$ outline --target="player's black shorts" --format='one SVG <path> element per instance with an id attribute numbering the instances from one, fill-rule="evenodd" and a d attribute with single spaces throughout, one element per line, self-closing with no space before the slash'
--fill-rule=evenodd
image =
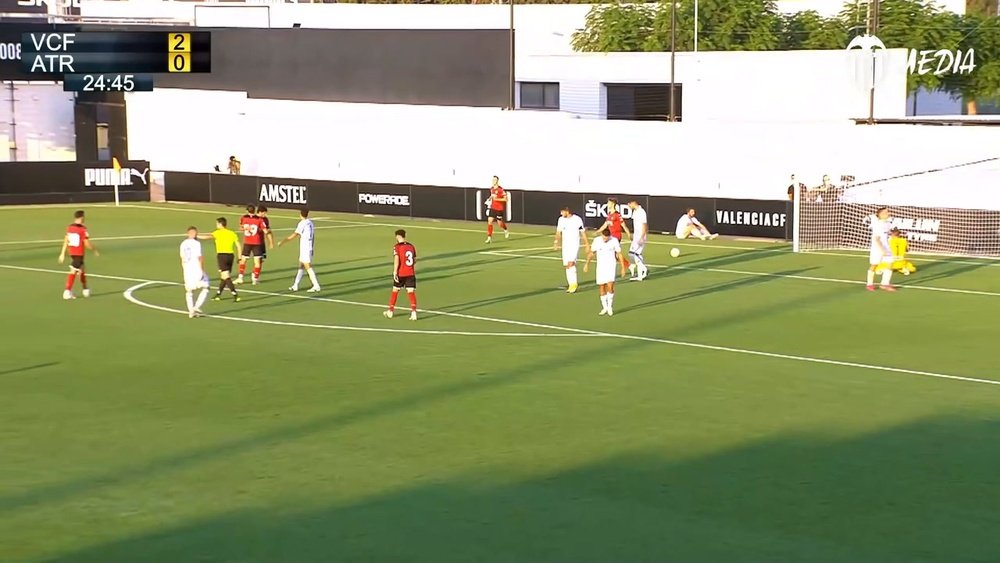
<path id="1" fill-rule="evenodd" d="M 264 245 L 260 244 L 246 244 L 243 246 L 242 257 L 262 257 L 264 254 Z"/>
<path id="2" fill-rule="evenodd" d="M 84 256 L 71 256 L 71 267 L 78 270 L 83 268 L 84 264 Z"/>
<path id="3" fill-rule="evenodd" d="M 393 285 L 394 287 L 399 288 L 416 289 L 416 276 L 404 276 L 398 278 L 398 282 L 394 280 Z"/>
<path id="4" fill-rule="evenodd" d="M 505 210 L 497 210 L 490 208 L 487 212 L 487 217 L 491 217 L 499 221 L 505 221 L 505 217 L 506 213 Z"/>
<path id="5" fill-rule="evenodd" d="M 230 253 L 223 253 L 221 254 L 217 254 L 217 258 L 218 270 L 221 272 L 231 272 L 234 264 L 234 254 Z"/>

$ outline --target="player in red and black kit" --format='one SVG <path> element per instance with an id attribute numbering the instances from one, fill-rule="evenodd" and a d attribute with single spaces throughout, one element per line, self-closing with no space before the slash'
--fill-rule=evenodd
<path id="1" fill-rule="evenodd" d="M 257 206 L 257 215 L 261 220 L 263 225 L 264 241 L 262 244 L 262 251 L 261 260 L 262 264 L 267 258 L 267 249 L 274 249 L 274 240 L 273 233 L 270 226 L 270 222 L 267 215 L 268 211 L 265 206 Z"/>
<path id="2" fill-rule="evenodd" d="M 498 176 L 493 176 L 490 191 L 490 202 L 487 214 L 487 236 L 486 243 L 491 243 L 494 229 L 494 221 L 498 222 L 504 232 L 505 238 L 509 238 L 509 232 L 505 220 L 505 216 L 508 203 L 508 195 L 500 185 Z"/>
<path id="3" fill-rule="evenodd" d="M 235 283 L 241 285 L 244 281 L 244 275 L 246 268 L 246 262 L 249 257 L 253 257 L 252 283 L 256 286 L 259 282 L 259 277 L 261 269 L 261 259 L 264 253 L 264 223 L 256 213 L 256 208 L 251 204 L 247 209 L 247 213 L 240 218 L 240 228 L 243 234 L 243 251 L 239 261 L 238 276 Z"/>
<path id="4" fill-rule="evenodd" d="M 392 319 L 399 291 L 405 288 L 408 296 L 411 308 L 410 318 L 411 322 L 417 320 L 416 279 L 415 273 L 416 251 L 414 246 L 406 240 L 406 231 L 401 229 L 395 232 L 396 243 L 393 250 L 393 286 L 388 309 L 384 313 L 385 317 Z"/>
<path id="5" fill-rule="evenodd" d="M 68 251 L 71 260 L 69 273 L 66 283 L 63 298 L 68 300 L 75 298 L 72 290 L 77 276 L 79 275 L 84 297 L 89 297 L 90 293 L 84 268 L 84 256 L 87 249 L 91 250 L 96 257 L 100 255 L 96 248 L 91 244 L 86 226 L 84 225 L 85 215 L 84 210 L 74 212 L 74 221 L 67 228 L 59 258 L 59 264 L 64 263 Z"/>
<path id="6" fill-rule="evenodd" d="M 621 243 L 623 232 L 631 239 L 631 234 L 619 210 L 618 200 L 615 198 L 609 198 L 607 204 L 607 220 L 596 231 L 598 234 L 607 228 L 610 232 L 612 237 L 616 239 Z M 630 267 L 629 261 L 625 258 L 623 253 L 623 258 L 626 267 Z"/>

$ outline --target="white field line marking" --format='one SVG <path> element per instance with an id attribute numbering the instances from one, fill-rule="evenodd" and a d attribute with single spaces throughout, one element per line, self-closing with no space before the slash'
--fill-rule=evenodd
<path id="1" fill-rule="evenodd" d="M 664 344 L 681 347 L 762 357 L 875 371 L 991 385 L 1000 385 L 1000 380 L 994 380 L 878 365 L 769 352 L 739 348 L 616 333 L 610 333 L 536 323 L 453 313 L 421 310 L 423 312 L 453 317 L 530 327 L 561 332 Z M 259 294 L 356 305 L 361 306 L 382 308 L 383 305 L 298 295 L 244 290 L 244 293 Z M 88 274 L 92 278 L 119 280 L 140 283 L 159 283 L 167 285 L 181 285 L 175 282 L 147 280 L 106 275 Z M 65 271 L 0 264 L 0 269 L 7 269 L 42 273 L 65 274 Z"/>
<path id="2" fill-rule="evenodd" d="M 306 323 L 235 317 L 225 315 L 203 314 L 207 318 L 280 326 L 363 332 L 394 333 L 411 334 L 461 336 L 512 337 L 586 337 L 590 335 L 563 332 L 551 334 L 541 333 L 487 332 L 405 329 L 364 327 Z M 125 299 L 137 305 L 156 310 L 187 315 L 188 311 L 147 303 L 133 296 L 137 290 L 154 285 L 167 285 L 160 282 L 144 282 L 129 288 L 122 293 Z"/>
<path id="3" fill-rule="evenodd" d="M 777 248 L 769 248 L 762 246 L 738 246 L 710 243 L 704 243 L 700 244 L 680 241 L 671 233 L 661 233 L 670 240 L 648 240 L 646 244 L 707 249 L 736 250 L 773 253 L 792 253 L 792 248 L 790 244 L 785 242 L 774 242 L 770 244 L 781 246 Z M 990 267 L 1000 267 L 1000 261 L 976 261 L 952 259 L 928 258 L 919 255 L 922 262 L 940 262 L 967 265 L 976 265 Z M 328 221 L 341 224 L 387 227 L 398 228 L 398 224 L 381 222 L 357 221 L 325 217 L 313 219 L 317 221 Z M 214 210 L 192 209 L 146 205 L 125 204 L 120 207 L 129 207 L 139 209 L 147 209 L 204 213 L 218 213 Z M 453 227 L 447 227 L 419 224 L 410 224 L 407 228 L 429 230 L 475 233 L 481 233 L 483 230 Z M 863 250 L 854 255 L 846 252 L 831 252 L 811 251 L 805 254 L 842 257 L 851 257 L 864 256 Z M 520 233 L 514 232 L 511 236 L 538 236 L 546 233 L 538 232 Z M 929 254 L 925 256 L 940 256 L 942 255 Z M 298 217 L 283 216 L 288 219 Z M 545 228 L 539 225 L 530 227 Z M 271 214 L 272 217 L 283 217 Z M 411 217 L 406 219 L 412 221 Z M 988 258 L 983 260 L 992 260 Z"/>
<path id="4" fill-rule="evenodd" d="M 140 235 L 105 237 L 92 237 L 91 240 L 96 241 L 108 241 L 141 239 L 174 238 L 180 239 L 186 236 L 183 232 L 172 234 Z M 0 241 L 0 245 L 16 245 L 39 244 L 57 244 L 63 242 L 63 239 L 50 239 L 46 240 L 31 240 L 9 241 Z M 325 229 L 331 229 L 350 228 L 356 226 L 350 225 L 324 225 L 315 227 L 316 230 Z M 272 231 L 293 231 L 294 227 L 273 228 Z"/>
<path id="5" fill-rule="evenodd" d="M 674 265 L 670 266 L 647 263 L 647 266 L 655 268 L 667 268 L 692 271 L 702 271 L 747 276 L 768 277 L 820 282 L 859 285 L 866 283 L 862 281 L 799 275 L 744 271 L 718 268 Z M 1000 293 L 977 290 L 971 290 L 904 284 L 899 284 L 899 287 L 928 291 L 996 297 L 1000 297 Z M 528 259 L 553 260 L 562 260 L 559 257 L 517 254 L 517 249 L 502 251 L 484 251 L 479 253 L 507 257 L 514 257 Z"/>
<path id="6" fill-rule="evenodd" d="M 315 301 L 372 308 L 384 309 L 386 305 L 299 294 L 271 292 L 246 289 L 241 289 L 239 293 Z M 564 332 L 576 332 L 572 330 L 546 327 L 535 323 L 478 316 L 434 310 L 418 309 L 418 312 L 435 315 L 490 322 L 534 328 L 547 328 Z M 88 278 L 133 282 L 143 284 L 154 284 L 177 286 L 181 286 L 181 282 L 176 282 L 97 274 L 88 274 Z M 0 268 L 5 269 L 29 272 L 65 274 L 66 270 L 47 269 L 0 264 Z M 586 330 L 574 335 L 586 334 Z"/>

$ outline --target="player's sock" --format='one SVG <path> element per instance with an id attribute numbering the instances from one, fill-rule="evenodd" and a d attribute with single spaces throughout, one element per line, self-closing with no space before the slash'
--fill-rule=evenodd
<path id="1" fill-rule="evenodd" d="M 866 283 L 867 286 L 871 286 L 874 285 L 874 279 L 875 273 L 873 270 L 869 269 L 867 272 Z"/>
<path id="2" fill-rule="evenodd" d="M 238 267 L 238 275 L 242 277 L 245 273 L 246 268 L 246 264 L 244 263 L 240 263 Z"/>
<path id="3" fill-rule="evenodd" d="M 492 223 L 489 223 L 487 227 L 487 231 L 488 237 L 492 237 L 494 229 Z"/>
<path id="4" fill-rule="evenodd" d="M 219 286 L 218 285 L 217 295 L 221 295 L 226 288 L 227 286 L 228 278 L 226 279 L 220 279 Z"/>
<path id="5" fill-rule="evenodd" d="M 207 299 L 209 294 L 209 289 L 205 288 L 200 292 L 195 305 L 195 310 L 200 310 L 205 303 Z"/>
<path id="6" fill-rule="evenodd" d="M 254 267 L 252 271 L 254 280 L 255 279 L 259 279 L 261 271 L 261 267 Z"/>
<path id="7" fill-rule="evenodd" d="M 578 285 L 578 277 L 576 268 L 577 267 L 573 266 L 566 269 L 566 277 L 568 285 L 572 287 Z"/>
<path id="8" fill-rule="evenodd" d="M 409 292 L 407 293 L 411 308 L 411 310 L 416 311 L 417 307 L 417 301 L 416 297 L 415 292 Z"/>
<path id="9" fill-rule="evenodd" d="M 193 295 L 190 291 L 186 293 L 186 302 L 189 313 L 193 312 L 194 308 L 194 300 Z"/>
<path id="10" fill-rule="evenodd" d="M 65 291 L 71 291 L 75 282 L 76 276 L 76 272 L 71 272 L 73 273 L 68 274 L 65 287 Z"/>
<path id="11" fill-rule="evenodd" d="M 882 272 L 881 281 L 881 286 L 886 286 L 890 285 L 891 278 L 892 274 L 892 269 L 887 269 Z"/>
<path id="12" fill-rule="evenodd" d="M 631 270 L 632 269 L 632 265 L 628 258 L 623 256 L 623 261 L 624 259 L 625 266 Z"/>
<path id="13" fill-rule="evenodd" d="M 237 290 L 233 281 L 232 278 L 227 278 L 225 281 L 227 286 L 230 290 L 233 295 L 237 295 Z"/>
<path id="14" fill-rule="evenodd" d="M 395 307 L 398 297 L 398 292 L 393 291 L 391 294 L 389 302 L 389 311 L 393 311 Z"/>
<path id="15" fill-rule="evenodd" d="M 88 289 L 86 273 L 82 270 L 79 273 L 81 285 L 84 290 Z"/>
<path id="16" fill-rule="evenodd" d="M 317 278 L 314 269 L 310 267 L 306 271 L 312 283 L 313 287 L 319 287 L 318 279 Z"/>
<path id="17" fill-rule="evenodd" d="M 608 302 L 607 295 L 601 295 L 600 298 L 602 306 L 602 309 L 607 310 L 608 308 Z"/>
<path id="18" fill-rule="evenodd" d="M 301 268 L 300 267 L 297 271 L 293 285 L 293 287 L 299 287 L 299 285 L 302 279 L 304 272 L 305 271 Z"/>
<path id="19" fill-rule="evenodd" d="M 506 231 L 509 229 L 504 221 L 500 221 L 499 224 L 502 230 Z"/>
<path id="20" fill-rule="evenodd" d="M 613 307 L 614 293 L 609 293 L 606 295 L 607 301 L 607 307 L 610 311 Z"/>

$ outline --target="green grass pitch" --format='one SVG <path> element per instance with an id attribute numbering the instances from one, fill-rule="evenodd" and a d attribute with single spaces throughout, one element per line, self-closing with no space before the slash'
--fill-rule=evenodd
<path id="1" fill-rule="evenodd" d="M 549 227 L 513 226 L 513 237 L 484 246 L 484 225 L 315 213 L 320 294 L 287 294 L 298 256 L 295 245 L 270 251 L 261 286 L 245 288 L 242 303 L 207 303 L 205 319 L 186 317 L 176 250 L 189 223 L 208 231 L 219 214 L 236 221 L 237 208 L 161 204 L 85 207 L 99 257 L 87 256 L 93 297 L 63 302 L 64 267 L 57 264 L 60 239 L 73 214 L 70 206 L 0 208 L 0 303 L 5 321 L 0 358 L 0 561 L 113 562 L 567 561 L 956 562 L 1000 559 L 1000 264 L 970 259 L 914 259 L 919 269 L 896 294 L 864 292 L 865 253 L 792 254 L 785 244 L 724 240 L 680 244 L 656 235 L 646 252 L 652 276 L 643 283 L 619 283 L 614 318 L 602 318 L 592 275 L 583 275 L 580 294 L 568 295 Z M 420 321 L 381 317 L 389 292 L 393 229 L 405 227 L 418 250 Z M 293 211 L 273 211 L 273 226 L 285 237 L 297 221 Z M 214 249 L 205 242 L 206 266 L 214 271 Z"/>

